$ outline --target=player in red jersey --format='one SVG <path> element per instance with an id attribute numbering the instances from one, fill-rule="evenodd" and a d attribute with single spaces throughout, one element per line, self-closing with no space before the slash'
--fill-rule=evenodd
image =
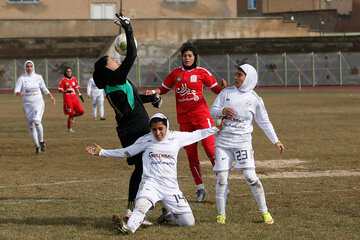
<path id="1" fill-rule="evenodd" d="M 180 131 L 192 132 L 198 129 L 204 129 L 214 126 L 214 124 L 208 107 L 203 95 L 203 85 L 211 89 L 214 93 L 218 94 L 221 90 L 227 86 L 227 82 L 223 78 L 220 87 L 215 78 L 208 70 L 197 66 L 197 50 L 192 44 L 187 42 L 182 45 L 181 50 L 183 66 L 174 69 L 166 78 L 162 84 L 162 87 L 154 90 L 147 90 L 146 95 L 155 94 L 165 94 L 175 86 L 177 118 L 180 127 Z M 202 202 L 207 193 L 202 178 L 201 167 L 198 156 L 197 143 L 195 143 L 185 147 L 188 158 L 190 168 L 197 187 L 197 195 L 196 202 Z M 213 166 L 214 166 L 215 156 L 215 136 L 213 135 L 202 140 L 202 145 Z"/>
<path id="2" fill-rule="evenodd" d="M 64 77 L 61 81 L 59 85 L 59 92 L 63 92 L 63 99 L 64 113 L 65 115 L 69 115 L 67 125 L 67 131 L 68 131 L 72 133 L 76 132 L 72 129 L 73 118 L 76 117 L 80 116 L 84 114 L 84 112 L 83 108 L 76 95 L 75 92 L 78 94 L 82 101 L 84 101 L 80 92 L 78 88 L 79 87 L 76 78 L 72 77 L 72 70 L 70 67 L 66 67 L 64 73 Z"/>

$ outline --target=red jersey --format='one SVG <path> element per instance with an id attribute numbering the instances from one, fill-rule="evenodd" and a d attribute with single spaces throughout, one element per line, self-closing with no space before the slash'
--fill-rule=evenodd
<path id="1" fill-rule="evenodd" d="M 78 88 L 78 84 L 76 80 L 76 78 L 72 77 L 70 79 L 65 77 L 63 77 L 59 85 L 59 90 L 61 93 L 61 90 L 66 90 L 64 91 L 72 90 L 72 92 L 68 93 L 67 92 L 63 93 L 63 102 L 64 106 L 72 106 L 75 102 L 75 104 L 80 105 L 80 103 L 76 95 L 75 89 Z M 67 114 L 67 111 L 64 110 L 65 114 Z"/>
<path id="2" fill-rule="evenodd" d="M 76 82 L 76 78 L 73 77 L 69 78 L 71 79 L 64 77 L 61 81 L 58 88 L 60 92 L 63 90 L 67 91 L 68 90 L 74 90 L 70 93 L 64 93 L 64 98 L 68 95 L 75 95 L 75 89 L 79 87 L 77 81 Z"/>
<path id="3" fill-rule="evenodd" d="M 198 67 L 188 70 L 182 67 L 178 67 L 171 72 L 166 78 L 162 84 L 162 86 L 160 89 L 160 94 L 164 94 L 175 86 L 176 105 L 177 111 L 177 117 L 178 123 L 189 122 L 203 121 L 205 119 L 211 118 L 210 112 L 206 102 L 203 96 L 203 85 L 210 88 L 214 93 L 218 94 L 220 91 L 220 89 L 215 78 L 209 71 L 204 68 Z"/>

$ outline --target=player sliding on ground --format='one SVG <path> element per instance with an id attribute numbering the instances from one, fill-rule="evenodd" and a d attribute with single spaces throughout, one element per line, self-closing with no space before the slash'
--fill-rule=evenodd
<path id="1" fill-rule="evenodd" d="M 232 163 L 235 159 L 235 170 L 242 170 L 246 181 L 250 187 L 266 224 L 273 224 L 274 221 L 268 210 L 266 203 L 264 190 L 262 185 L 255 172 L 254 153 L 252 146 L 252 138 L 251 134 L 253 130 L 252 120 L 254 119 L 263 130 L 272 143 L 279 149 L 281 154 L 285 151 L 283 144 L 281 144 L 269 119 L 263 100 L 253 90 L 257 84 L 258 76 L 255 68 L 248 64 L 244 64 L 237 67 L 237 72 L 234 78 L 236 85 L 225 89 L 218 95 L 210 109 L 212 116 L 225 118 L 224 129 L 216 135 L 215 148 L 216 162 L 213 171 L 217 173 L 216 196 L 216 200 L 218 212 L 217 222 L 224 225 L 226 218 L 225 213 L 225 209 L 228 192 L 228 186 L 229 172 L 232 166 Z"/>
<path id="2" fill-rule="evenodd" d="M 90 146 L 86 147 L 88 153 L 100 156 L 120 158 L 126 158 L 137 154 L 143 152 L 142 156 L 143 168 L 142 180 L 136 198 L 136 204 L 134 210 L 126 224 L 123 222 L 120 217 L 114 216 L 112 221 L 115 223 L 120 234 L 134 233 L 140 226 L 145 217 L 145 215 L 150 209 L 154 208 L 156 203 L 160 201 L 164 207 L 162 215 L 159 217 L 158 222 L 172 221 L 181 226 L 192 226 L 196 223 L 193 214 L 188 202 L 179 188 L 177 177 L 177 157 L 179 150 L 183 147 L 205 138 L 219 131 L 220 126 L 188 132 L 170 131 L 167 117 L 161 113 L 157 113 L 151 117 L 149 125 L 150 125 L 151 132 L 139 138 L 134 144 L 122 149 L 106 150 L 95 144 L 95 147 Z"/>

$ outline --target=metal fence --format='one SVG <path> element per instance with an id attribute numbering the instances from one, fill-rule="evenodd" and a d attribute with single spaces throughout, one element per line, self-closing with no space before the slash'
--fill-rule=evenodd
<path id="1" fill-rule="evenodd" d="M 258 86 L 295 86 L 299 85 L 308 86 L 333 85 L 341 86 L 346 85 L 360 85 L 360 53 L 349 53 L 336 52 L 332 53 L 314 53 L 288 54 L 284 53 L 280 54 L 264 55 L 256 54 L 250 55 L 223 55 L 199 56 L 198 61 L 198 65 L 209 70 L 219 82 L 223 78 L 229 81 L 229 85 L 233 84 L 233 77 L 236 70 L 236 66 L 245 61 L 252 65 L 258 70 L 259 78 Z M 56 89 L 62 77 L 66 65 L 72 67 L 74 76 L 78 79 L 79 84 L 81 88 L 86 88 L 89 79 L 96 59 L 76 58 L 71 59 L 33 59 L 37 73 L 42 75 L 48 88 L 52 89 Z M 181 57 L 141 58 L 140 56 L 135 63 L 128 76 L 131 81 L 139 87 L 158 87 L 171 70 L 181 65 Z M 20 75 L 24 73 L 24 65 L 25 59 L 14 59 L 12 60 L 0 60 L 0 90 L 13 89 L 15 82 Z"/>

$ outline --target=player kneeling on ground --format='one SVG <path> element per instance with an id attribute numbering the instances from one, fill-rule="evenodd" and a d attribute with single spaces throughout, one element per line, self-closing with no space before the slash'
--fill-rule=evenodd
<path id="1" fill-rule="evenodd" d="M 170 131 L 167 117 L 161 113 L 157 113 L 150 118 L 150 126 L 151 132 L 139 138 L 134 144 L 122 149 L 106 150 L 94 143 L 95 147 L 90 146 L 86 147 L 88 153 L 100 156 L 120 158 L 127 158 L 142 152 L 143 169 L 142 180 L 136 198 L 136 204 L 133 212 L 126 224 L 122 221 L 112 218 L 120 234 L 134 233 L 139 228 L 147 213 L 150 209 L 154 208 L 156 203 L 160 201 L 164 207 L 162 215 L 159 217 L 158 222 L 172 221 L 181 226 L 192 226 L 196 223 L 190 206 L 179 187 L 177 179 L 177 157 L 179 150 L 183 147 L 205 138 L 219 131 L 220 126 L 188 132 Z"/>

